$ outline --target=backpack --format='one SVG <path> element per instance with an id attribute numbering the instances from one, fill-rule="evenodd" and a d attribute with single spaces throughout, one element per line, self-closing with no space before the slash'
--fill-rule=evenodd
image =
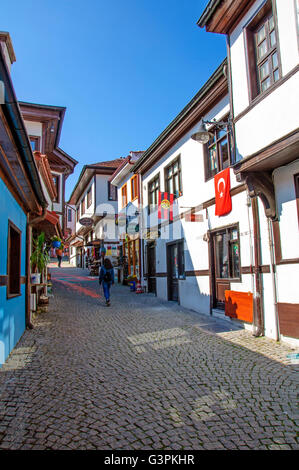
<path id="1" fill-rule="evenodd" d="M 106 270 L 106 272 L 104 274 L 103 281 L 106 282 L 111 282 L 112 280 L 111 272 Z"/>

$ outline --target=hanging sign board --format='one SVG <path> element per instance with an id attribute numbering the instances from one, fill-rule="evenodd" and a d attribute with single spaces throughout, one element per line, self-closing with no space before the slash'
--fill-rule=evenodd
<path id="1" fill-rule="evenodd" d="M 83 218 L 79 219 L 79 223 L 84 226 L 92 226 L 93 224 L 93 219 L 88 217 Z"/>

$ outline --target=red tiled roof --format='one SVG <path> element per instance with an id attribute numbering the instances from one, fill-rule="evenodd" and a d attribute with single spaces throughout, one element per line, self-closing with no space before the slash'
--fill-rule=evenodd
<path id="1" fill-rule="evenodd" d="M 116 169 L 123 161 L 122 157 L 117 159 L 112 160 L 108 161 L 102 162 L 88 165 L 91 167 L 109 167 L 114 168 Z"/>

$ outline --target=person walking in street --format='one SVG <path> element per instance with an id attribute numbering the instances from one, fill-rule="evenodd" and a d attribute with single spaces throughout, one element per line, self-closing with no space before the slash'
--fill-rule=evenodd
<path id="1" fill-rule="evenodd" d="M 110 304 L 110 289 L 112 284 L 114 284 L 114 270 L 111 261 L 107 258 L 105 258 L 103 264 L 100 269 L 99 280 L 99 285 L 103 284 L 103 289 L 106 302 L 106 305 L 109 306 Z"/>
<path id="2" fill-rule="evenodd" d="M 62 255 L 62 249 L 58 248 L 56 250 L 56 254 L 58 262 L 58 267 L 61 267 Z"/>

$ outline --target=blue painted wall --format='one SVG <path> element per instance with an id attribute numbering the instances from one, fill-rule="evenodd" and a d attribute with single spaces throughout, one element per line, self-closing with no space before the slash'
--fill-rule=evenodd
<path id="1" fill-rule="evenodd" d="M 26 306 L 25 285 L 21 283 L 21 295 L 10 299 L 6 299 L 6 286 L 0 286 L 0 367 L 5 361 L 12 349 L 13 349 L 25 330 L 25 318 Z M 8 228 L 8 220 L 11 220 L 21 231 L 21 276 L 26 276 L 26 224 L 27 220 L 26 215 L 7 188 L 2 179 L 0 177 L 0 271 L 0 275 L 7 275 L 7 250 Z"/>

